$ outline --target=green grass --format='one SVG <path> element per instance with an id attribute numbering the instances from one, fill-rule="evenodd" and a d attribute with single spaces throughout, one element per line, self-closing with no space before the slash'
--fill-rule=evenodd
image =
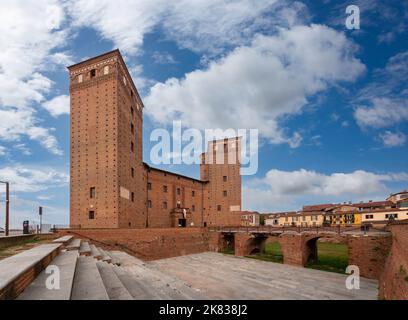
<path id="1" fill-rule="evenodd" d="M 324 243 L 317 242 L 318 250 L 318 259 L 316 262 L 307 264 L 305 267 L 315 269 L 327 271 L 341 273 L 345 274 L 345 270 L 348 265 L 348 250 L 346 244 Z M 254 254 L 247 257 L 251 258 L 266 261 L 278 263 L 283 263 L 283 257 L 280 245 L 277 241 L 266 245 L 265 249 L 265 253 Z"/>
<path id="2" fill-rule="evenodd" d="M 251 258 L 266 261 L 278 263 L 283 263 L 283 255 L 282 253 L 280 244 L 277 242 L 272 242 L 274 243 L 270 243 L 265 246 L 265 253 L 258 253 L 247 257 Z"/>
<path id="3" fill-rule="evenodd" d="M 307 264 L 306 267 L 309 268 L 316 269 L 333 272 L 341 273 L 345 274 L 345 270 L 348 265 L 348 252 L 347 245 L 343 244 L 329 243 L 325 243 L 317 242 L 318 252 L 318 259 L 316 262 Z"/>

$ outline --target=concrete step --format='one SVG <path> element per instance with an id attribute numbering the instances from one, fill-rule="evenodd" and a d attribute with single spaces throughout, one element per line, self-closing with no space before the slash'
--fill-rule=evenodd
<path id="1" fill-rule="evenodd" d="M 100 252 L 102 257 L 101 260 L 108 263 L 111 263 L 112 258 L 108 255 L 110 254 L 108 254 L 101 248 L 99 247 L 97 248 Z"/>
<path id="2" fill-rule="evenodd" d="M 66 248 L 68 251 L 73 250 L 79 250 L 79 249 L 81 245 L 81 239 L 73 239 L 66 247 Z"/>
<path id="3" fill-rule="evenodd" d="M 206 299 L 206 297 L 200 292 L 190 287 L 183 281 L 178 278 L 160 270 L 154 266 L 141 260 L 122 252 L 114 251 L 113 254 L 116 257 L 120 257 L 122 263 L 121 267 L 126 271 L 143 287 L 154 291 L 159 297 L 158 299 L 182 300 L 199 299 Z"/>
<path id="4" fill-rule="evenodd" d="M 97 261 L 99 262 L 96 262 L 99 272 L 101 276 L 106 290 L 110 300 L 133 300 L 133 298 L 126 288 L 122 283 L 112 268 L 114 267 L 106 262 Z"/>
<path id="5" fill-rule="evenodd" d="M 81 256 L 78 258 L 77 265 L 74 280 L 71 298 L 73 300 L 109 300 L 109 297 L 107 293 L 102 279 L 96 264 L 96 260 L 92 257 Z"/>
<path id="6" fill-rule="evenodd" d="M 91 256 L 98 260 L 99 260 L 103 257 L 102 256 L 101 252 L 97 249 L 95 245 L 91 244 L 90 246 L 91 252 Z"/>
<path id="7" fill-rule="evenodd" d="M 61 244 L 67 245 L 74 237 L 71 235 L 68 235 L 61 237 L 57 239 L 53 240 L 53 243 L 63 243 Z"/>
<path id="8" fill-rule="evenodd" d="M 121 262 L 119 258 L 112 253 L 112 251 L 107 251 L 107 252 L 111 258 L 111 264 L 113 264 L 119 266 L 121 265 Z"/>
<path id="9" fill-rule="evenodd" d="M 91 254 L 91 248 L 89 244 L 89 242 L 82 241 L 81 244 L 79 251 L 79 254 L 82 256 L 90 256 Z"/>
<path id="10" fill-rule="evenodd" d="M 57 275 L 56 271 L 52 268 L 48 274 L 44 269 L 38 276 L 24 291 L 18 298 L 18 300 L 70 300 L 76 266 L 78 256 L 78 252 L 74 251 L 66 251 L 60 253 L 49 265 L 48 267 L 53 266 L 57 267 L 59 271 L 59 288 L 52 289 L 48 289 L 46 285 L 48 277 Z"/>
<path id="11" fill-rule="evenodd" d="M 161 300 L 162 298 L 152 287 L 144 285 L 138 281 L 131 275 L 122 268 L 113 264 L 112 268 L 122 283 L 135 300 Z"/>
<path id="12" fill-rule="evenodd" d="M 57 256 L 62 245 L 59 243 L 55 243 L 49 244 L 40 245 L 29 250 L 24 251 L 20 253 L 0 261 L 0 300 L 5 299 L 14 299 L 24 291 L 24 290 L 47 265 Z"/>

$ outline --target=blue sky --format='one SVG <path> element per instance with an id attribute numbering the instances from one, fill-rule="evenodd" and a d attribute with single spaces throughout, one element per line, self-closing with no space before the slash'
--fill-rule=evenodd
<path id="1" fill-rule="evenodd" d="M 66 66 L 116 48 L 121 50 L 144 102 L 144 160 L 149 163 L 150 133 L 155 128 L 169 128 L 173 120 L 180 120 L 187 129 L 235 128 L 258 129 L 260 134 L 259 167 L 257 175 L 243 177 L 243 208 L 265 212 L 299 209 L 304 204 L 381 199 L 408 186 L 408 86 L 408 53 L 407 42 L 408 4 L 400 1 L 352 1 L 205 0 L 171 2 L 162 0 L 147 1 L 69 0 L 5 0 L 0 3 L 0 179 L 11 181 L 12 197 L 11 211 L 13 227 L 20 226 L 23 220 L 36 221 L 37 206 L 44 205 L 45 223 L 68 223 L 69 201 L 69 116 L 68 77 Z M 349 30 L 345 27 L 346 7 L 352 3 L 360 8 L 360 30 Z M 174 165 L 163 168 L 196 177 L 200 174 L 197 166 Z M 4 219 L 4 203 L 0 203 L 0 222 Z"/>

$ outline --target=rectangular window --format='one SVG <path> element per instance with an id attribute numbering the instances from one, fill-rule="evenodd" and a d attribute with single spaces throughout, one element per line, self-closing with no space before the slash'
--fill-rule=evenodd
<path id="1" fill-rule="evenodd" d="M 167 185 L 163 185 L 163 192 L 166 193 L 167 193 L 168 189 Z"/>
<path id="2" fill-rule="evenodd" d="M 96 198 L 96 188 L 95 187 L 91 187 L 90 190 L 90 198 Z"/>
<path id="3" fill-rule="evenodd" d="M 135 173 L 135 172 L 134 168 L 131 168 L 131 176 L 134 177 Z"/>
<path id="4" fill-rule="evenodd" d="M 177 208 L 181 208 L 181 206 L 180 202 L 177 202 Z"/>
<path id="5" fill-rule="evenodd" d="M 132 106 L 131 108 L 131 114 L 133 117 L 134 114 L 134 110 Z"/>
<path id="6" fill-rule="evenodd" d="M 217 211 L 221 211 L 221 205 L 217 205 Z"/>
<path id="7" fill-rule="evenodd" d="M 89 211 L 89 219 L 94 219 L 95 217 L 95 212 L 93 211 Z"/>
<path id="8" fill-rule="evenodd" d="M 152 190 L 152 184 L 150 183 L 147 184 L 147 189 L 150 190 Z"/>
<path id="9" fill-rule="evenodd" d="M 131 152 L 134 152 L 134 144 L 135 143 L 131 142 Z"/>
<path id="10" fill-rule="evenodd" d="M 134 202 L 134 192 L 132 192 L 131 195 L 131 201 Z"/>
<path id="11" fill-rule="evenodd" d="M 148 208 L 152 208 L 152 201 L 150 200 L 148 200 L 147 204 Z"/>
<path id="12" fill-rule="evenodd" d="M 223 192 L 223 196 L 226 197 L 227 197 L 227 191 L 225 189 Z"/>
<path id="13" fill-rule="evenodd" d="M 192 210 L 194 213 L 195 209 L 195 205 L 192 205 Z"/>
<path id="14" fill-rule="evenodd" d="M 181 189 L 179 188 L 177 188 L 177 195 L 180 195 L 181 193 Z"/>
<path id="15" fill-rule="evenodd" d="M 90 77 L 93 78 L 96 76 L 96 70 L 94 69 L 93 68 L 90 72 Z"/>
<path id="16" fill-rule="evenodd" d="M 196 191 L 192 190 L 192 197 L 195 197 L 195 192 Z"/>
<path id="17" fill-rule="evenodd" d="M 223 181 L 226 182 L 228 181 L 228 177 L 227 176 L 223 176 Z"/>
<path id="18" fill-rule="evenodd" d="M 131 133 L 134 134 L 134 125 L 135 124 L 131 123 Z"/>
<path id="19" fill-rule="evenodd" d="M 164 208 L 162 209 L 167 209 L 167 202 L 163 202 L 162 207 Z"/>

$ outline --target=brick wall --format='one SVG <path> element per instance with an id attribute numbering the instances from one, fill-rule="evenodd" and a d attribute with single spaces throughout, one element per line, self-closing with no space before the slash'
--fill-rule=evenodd
<path id="1" fill-rule="evenodd" d="M 380 276 L 384 269 L 386 259 L 390 251 L 392 240 L 391 235 L 362 236 L 348 236 L 347 242 L 348 246 L 348 251 L 349 265 L 355 265 L 359 267 L 361 276 L 372 279 L 379 279 Z"/>
<path id="2" fill-rule="evenodd" d="M 391 231 L 393 240 L 390 254 L 386 261 L 384 271 L 380 278 L 380 282 L 379 295 L 381 299 L 393 300 L 395 299 L 408 300 L 408 220 L 397 222 L 387 227 Z"/>
<path id="3" fill-rule="evenodd" d="M 60 234 L 72 234 L 77 237 L 89 240 L 97 245 L 106 246 L 112 249 L 124 250 L 144 260 L 152 260 L 209 251 L 209 235 L 206 229 L 198 228 L 142 228 L 140 229 L 87 229 L 69 230 L 61 231 Z"/>

